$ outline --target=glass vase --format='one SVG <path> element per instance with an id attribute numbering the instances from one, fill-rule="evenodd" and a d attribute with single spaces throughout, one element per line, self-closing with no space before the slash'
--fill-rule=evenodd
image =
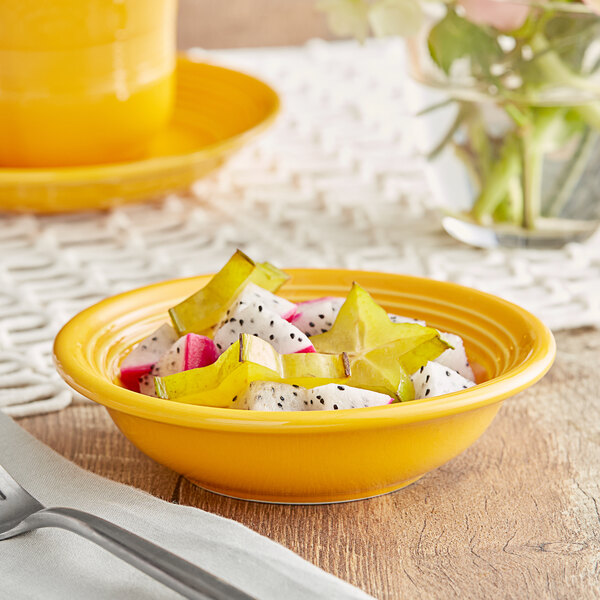
<path id="1" fill-rule="evenodd" d="M 586 240 L 600 224 L 600 17 L 581 4 L 520 4 L 527 12 L 523 25 L 511 32 L 501 32 L 488 25 L 483 28 L 491 43 L 490 56 L 461 55 L 447 69 L 432 57 L 435 27 L 456 9 L 456 19 L 468 20 L 469 15 L 450 5 L 433 5 L 428 24 L 407 46 L 412 81 L 408 90 L 409 106 L 413 115 L 418 149 L 426 159 L 426 170 L 436 201 L 443 213 L 443 227 L 455 238 L 475 246 L 548 247 L 560 247 L 569 242 Z M 507 4 L 494 0 L 484 0 L 490 4 Z M 443 42 L 452 46 L 447 36 Z"/>

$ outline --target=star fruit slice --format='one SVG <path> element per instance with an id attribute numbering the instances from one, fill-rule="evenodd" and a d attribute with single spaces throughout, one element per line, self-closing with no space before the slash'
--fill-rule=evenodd
<path id="1" fill-rule="evenodd" d="M 247 283 L 251 282 L 272 292 L 276 291 L 289 279 L 288 275 L 269 263 L 256 263 L 238 249 L 220 271 L 214 275 L 204 287 L 177 305 L 168 310 L 176 330 L 180 336 L 190 333 L 205 334 L 221 321 L 230 305 L 241 292 Z"/>
<path id="2" fill-rule="evenodd" d="M 440 339 L 439 334 L 435 329 L 412 323 L 392 323 L 387 314 L 360 285 L 354 283 L 345 302 L 340 309 L 333 326 L 329 331 L 310 338 L 318 353 L 338 354 L 345 351 L 348 355 L 354 385 L 407 400 L 414 398 L 414 389 L 410 381 L 409 375 L 431 360 L 436 358 L 449 347 L 447 343 Z"/>
<path id="3" fill-rule="evenodd" d="M 342 354 L 338 355 L 310 353 L 280 354 L 267 342 L 253 335 L 242 334 L 237 342 L 231 346 L 211 365 L 160 378 L 154 378 L 157 397 L 193 404 L 218 407 L 232 407 L 238 396 L 244 392 L 252 381 L 272 381 L 307 387 L 314 387 L 330 383 L 349 383 L 350 372 L 346 356 Z"/>

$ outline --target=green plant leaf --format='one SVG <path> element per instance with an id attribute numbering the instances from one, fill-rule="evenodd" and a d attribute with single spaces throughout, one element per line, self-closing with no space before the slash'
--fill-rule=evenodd
<path id="1" fill-rule="evenodd" d="M 383 37 L 397 35 L 405 37 L 417 34 L 424 20 L 424 15 L 420 3 L 414 0 L 378 0 L 370 6 L 368 16 L 371 27 L 375 35 L 379 37 Z"/>
<path id="2" fill-rule="evenodd" d="M 544 28 L 544 34 L 549 41 L 552 49 L 557 53 L 570 69 L 576 73 L 580 73 L 584 57 L 591 43 L 597 40 L 600 34 L 600 24 L 596 15 L 573 15 L 557 14 L 548 19 Z"/>
<path id="3" fill-rule="evenodd" d="M 449 74 L 453 63 L 458 59 L 466 57 L 470 59 L 472 69 L 475 75 L 479 72 L 486 75 L 490 75 L 490 67 L 504 55 L 496 38 L 491 29 L 476 25 L 458 15 L 453 8 L 448 7 L 446 16 L 435 25 L 429 33 L 428 42 L 429 51 L 433 60 L 445 73 Z"/>

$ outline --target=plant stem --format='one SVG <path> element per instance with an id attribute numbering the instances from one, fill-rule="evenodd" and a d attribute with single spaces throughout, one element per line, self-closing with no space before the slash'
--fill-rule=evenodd
<path id="1" fill-rule="evenodd" d="M 455 99 L 451 98 L 448 98 L 444 100 L 437 103 L 432 104 L 424 108 L 417 112 L 416 112 L 414 116 L 418 117 L 426 115 L 441 108 L 443 108 L 453 103 Z"/>
<path id="2" fill-rule="evenodd" d="M 482 181 L 485 181 L 489 175 L 493 161 L 493 150 L 492 145 L 484 124 L 480 109 L 479 108 L 470 114 L 467 121 L 467 133 L 470 147 L 472 151 L 474 161 Z"/>
<path id="3" fill-rule="evenodd" d="M 541 203 L 541 172 L 544 153 L 560 134 L 564 126 L 565 107 L 544 107 L 542 108 L 530 108 L 523 115 L 523 126 L 511 133 L 507 134 L 499 156 L 482 188 L 479 196 L 472 209 L 472 217 L 481 222 L 494 213 L 499 204 L 507 197 L 511 181 L 522 174 L 523 196 L 523 226 L 530 229 L 535 228 L 535 222 L 540 213 Z M 512 192 L 511 202 L 516 202 L 519 197 Z M 514 205 L 515 214 L 522 212 Z"/>
<path id="4" fill-rule="evenodd" d="M 432 161 L 441 152 L 452 139 L 454 135 L 461 125 L 467 114 L 467 110 L 465 105 L 461 103 L 455 119 L 446 133 L 436 146 L 426 155 L 427 160 Z"/>
<path id="5" fill-rule="evenodd" d="M 552 217 L 558 216 L 571 195 L 575 187 L 581 178 L 596 142 L 596 136 L 592 134 L 590 129 L 586 128 L 572 157 L 561 173 L 561 182 L 558 188 L 549 201 L 546 212 L 547 216 Z"/>
<path id="6" fill-rule="evenodd" d="M 540 147 L 536 142 L 535 130 L 531 129 L 525 131 L 522 138 L 523 180 L 523 217 L 522 224 L 525 229 L 534 230 L 536 225 L 536 221 L 540 215 L 541 203 L 541 191 L 543 154 Z"/>
<path id="7" fill-rule="evenodd" d="M 521 170 L 521 163 L 517 140 L 514 134 L 507 134 L 498 159 L 494 164 L 489 174 L 471 211 L 472 215 L 476 220 L 481 221 L 486 217 L 492 214 L 497 207 L 506 196 L 507 190 L 511 179 L 519 174 Z"/>
<path id="8" fill-rule="evenodd" d="M 523 207 L 524 203 L 522 182 L 520 177 L 513 177 L 509 183 L 507 197 L 506 201 L 508 206 L 507 209 L 507 217 L 506 221 L 516 225 L 518 225 L 522 222 L 523 216 Z"/>
<path id="9" fill-rule="evenodd" d="M 598 85 L 590 82 L 584 77 L 578 76 L 567 67 L 542 34 L 537 34 L 530 41 L 529 45 L 537 55 L 532 59 L 547 82 L 554 83 L 564 86 L 570 86 L 575 89 L 597 96 L 600 90 Z M 585 122 L 596 129 L 600 129 L 600 103 L 585 101 L 581 104 L 573 106 Z"/>

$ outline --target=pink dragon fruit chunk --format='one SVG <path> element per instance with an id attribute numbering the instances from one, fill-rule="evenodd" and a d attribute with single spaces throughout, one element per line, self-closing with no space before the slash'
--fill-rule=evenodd
<path id="1" fill-rule="evenodd" d="M 287 318 L 293 325 L 302 331 L 305 335 L 310 336 L 317 334 L 324 333 L 330 329 L 335 321 L 340 308 L 345 301 L 345 298 L 337 297 L 325 297 L 303 302 L 296 305 L 296 311 Z"/>
<path id="2" fill-rule="evenodd" d="M 219 353 L 213 340 L 205 336 L 192 334 L 187 334 L 187 343 L 185 349 L 185 360 L 183 370 L 188 370 L 210 365 L 217 360 Z"/>
<path id="3" fill-rule="evenodd" d="M 444 351 L 435 361 L 457 372 L 463 377 L 471 381 L 475 381 L 474 373 L 469 363 L 464 346 L 463 340 L 457 335 L 444 332 L 439 332 L 441 339 L 449 344 L 453 347 Z"/>
<path id="4" fill-rule="evenodd" d="M 344 385 L 340 385 L 332 383 L 307 390 L 308 402 L 306 410 L 339 410 L 387 405 L 393 403 L 393 398 L 387 395 L 372 391 Z"/>
<path id="5" fill-rule="evenodd" d="M 429 398 L 466 389 L 475 385 L 473 381 L 468 380 L 452 369 L 437 362 L 430 361 L 411 376 L 412 381 L 415 389 L 415 398 L 420 399 Z"/>
<path id="6" fill-rule="evenodd" d="M 174 343 L 152 367 L 150 373 L 139 378 L 139 388 L 142 393 L 152 396 L 156 396 L 154 381 L 154 377 L 162 377 L 212 364 L 217 360 L 219 354 L 214 341 L 204 336 L 191 333 L 182 337 Z"/>
<path id="7" fill-rule="evenodd" d="M 224 352 L 229 346 L 237 341 L 241 333 L 254 335 L 268 342 L 279 352 L 283 354 L 302 352 L 315 352 L 314 346 L 300 330 L 276 313 L 268 310 L 262 304 L 243 305 L 238 307 L 228 318 L 215 333 L 214 340 L 220 353 Z"/>
<path id="8" fill-rule="evenodd" d="M 141 377 L 149 373 L 154 365 L 164 353 L 177 339 L 177 335 L 171 324 L 164 324 L 159 328 L 139 343 L 127 356 L 121 364 L 120 371 L 120 377 L 121 381 L 125 387 L 133 391 L 140 391 L 138 382 Z"/>

